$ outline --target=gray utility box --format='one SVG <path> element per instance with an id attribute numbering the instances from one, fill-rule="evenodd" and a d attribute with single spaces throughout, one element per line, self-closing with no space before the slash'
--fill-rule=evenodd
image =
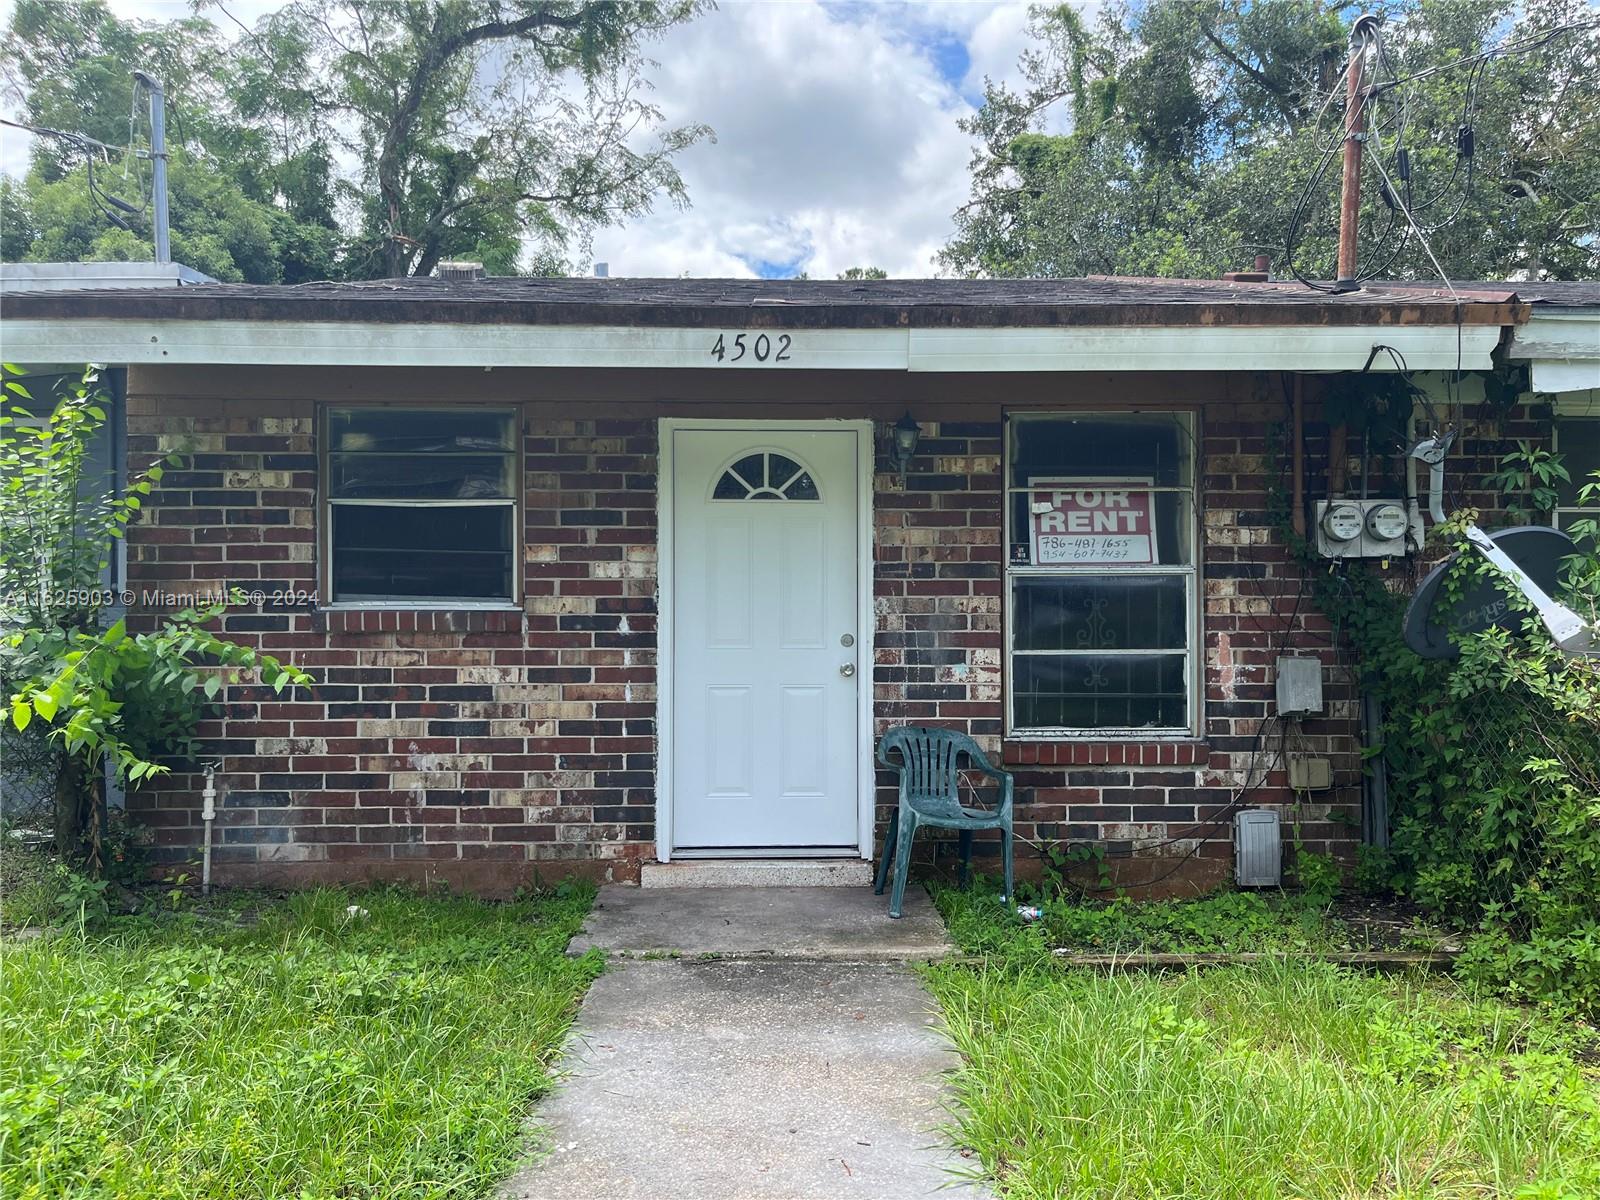
<path id="1" fill-rule="evenodd" d="M 1282 847 L 1279 811 L 1275 809 L 1247 809 L 1236 813 L 1234 821 L 1234 836 L 1236 859 L 1236 885 L 1242 887 L 1281 887 L 1282 871 Z"/>
<path id="2" fill-rule="evenodd" d="M 1322 675 L 1322 662 L 1314 656 L 1279 656 L 1275 662 L 1275 701 L 1278 714 L 1284 717 L 1318 716 L 1323 712 Z"/>

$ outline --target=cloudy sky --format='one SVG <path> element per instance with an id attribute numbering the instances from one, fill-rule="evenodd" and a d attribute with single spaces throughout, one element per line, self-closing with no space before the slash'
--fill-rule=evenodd
<path id="1" fill-rule="evenodd" d="M 953 210 L 966 198 L 971 143 L 956 124 L 980 102 L 984 78 L 1013 79 L 1026 36 L 1026 2 L 826 3 L 815 0 L 723 0 L 722 6 L 653 46 L 655 97 L 670 123 L 704 122 L 716 130 L 716 141 L 689 149 L 679 161 L 693 206 L 684 212 L 663 204 L 653 214 L 596 235 L 593 257 L 609 264 L 611 275 L 784 276 L 803 271 L 829 278 L 851 266 L 881 266 L 898 278 L 933 274 L 933 256 L 949 235 Z M 187 5 L 156 0 L 110 0 L 118 13 L 146 17 L 180 15 Z M 0 169 L 15 172 L 26 162 L 25 138 L 7 135 L 0 149 Z M 246 22 L 272 6 L 262 0 L 240 0 L 227 8 Z"/>

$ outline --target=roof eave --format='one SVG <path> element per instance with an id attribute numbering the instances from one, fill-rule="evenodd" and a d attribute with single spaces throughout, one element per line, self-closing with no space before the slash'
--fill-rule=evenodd
<path id="1" fill-rule="evenodd" d="M 316 297 L 294 298 L 241 295 L 197 295 L 176 290 L 159 294 L 133 295 L 104 292 L 14 293 L 0 296 L 0 320 L 25 319 L 306 322 L 414 324 L 761 329 L 1001 328 L 1424 325 L 1516 325 L 1528 320 L 1529 307 L 1511 298 L 1464 299 L 1458 305 L 1399 298 L 1320 304 L 1269 301 L 1169 303 L 839 305 L 777 302 L 734 305 L 625 304 L 396 296 Z"/>

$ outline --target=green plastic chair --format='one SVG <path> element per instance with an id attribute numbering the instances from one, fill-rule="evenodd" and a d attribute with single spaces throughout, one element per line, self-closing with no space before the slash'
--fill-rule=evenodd
<path id="1" fill-rule="evenodd" d="M 882 895 L 892 857 L 896 868 L 889 909 L 890 918 L 900 918 L 914 837 L 921 825 L 961 830 L 962 883 L 969 873 L 973 834 L 975 830 L 997 828 L 1001 831 L 1004 866 L 1004 898 L 1008 903 L 1013 893 L 1013 775 L 992 765 L 976 742 L 965 733 L 926 727 L 904 726 L 888 730 L 880 741 L 877 756 L 879 763 L 899 773 L 899 804 L 889 823 L 883 855 L 875 878 L 875 894 Z M 959 799 L 959 758 L 965 754 L 972 768 L 998 781 L 1002 792 L 996 809 L 963 807 Z M 898 751 L 899 762 L 889 756 Z"/>

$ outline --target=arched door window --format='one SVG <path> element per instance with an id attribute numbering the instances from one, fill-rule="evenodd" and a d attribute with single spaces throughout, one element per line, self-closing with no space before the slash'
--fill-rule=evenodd
<path id="1" fill-rule="evenodd" d="M 820 501 L 820 494 L 811 473 L 793 459 L 777 452 L 755 452 L 743 456 L 726 468 L 718 480 L 712 495 L 713 500 L 775 500 Z"/>

